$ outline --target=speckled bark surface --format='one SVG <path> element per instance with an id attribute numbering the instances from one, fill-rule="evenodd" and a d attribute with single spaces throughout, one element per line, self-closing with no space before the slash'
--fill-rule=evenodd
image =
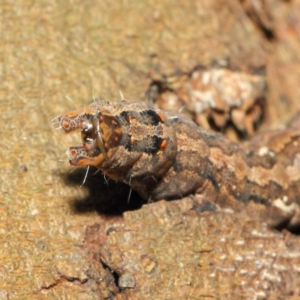
<path id="1" fill-rule="evenodd" d="M 228 212 L 197 213 L 193 208 L 193 203 L 189 198 L 181 201 L 171 203 L 165 202 L 147 205 L 137 212 L 127 212 L 124 216 L 124 226 L 110 231 L 106 243 L 101 245 L 101 256 L 104 262 L 118 274 L 119 286 L 123 278 L 131 278 L 130 283 L 134 281 L 134 288 L 129 287 L 123 292 L 130 299 L 140 298 L 145 299 L 204 299 L 208 298 L 217 299 L 270 299 L 272 295 L 277 295 L 279 300 L 292 295 L 299 295 L 299 279 L 297 275 L 300 269 L 299 243 L 298 238 L 289 234 L 270 232 L 265 223 L 240 214 L 235 214 Z"/>
<path id="2" fill-rule="evenodd" d="M 121 2 L 101 1 L 47 1 L 40 2 L 26 0 L 16 2 L 2 1 L 0 5 L 0 124 L 1 128 L 0 181 L 0 299 L 154 299 L 198 297 L 222 299 L 237 292 L 237 299 L 252 297 L 255 292 L 260 296 L 275 294 L 285 299 L 300 294 L 297 281 L 299 277 L 298 237 L 273 232 L 254 220 L 246 221 L 246 215 L 224 214 L 199 214 L 190 209 L 190 199 L 181 200 L 180 204 L 160 202 L 126 214 L 123 221 L 122 212 L 128 210 L 127 201 L 128 190 L 113 183 L 103 184 L 104 178 L 92 178 L 84 187 L 80 188 L 85 171 L 69 175 L 71 169 L 66 162 L 65 149 L 72 143 L 79 141 L 77 136 L 63 136 L 51 127 L 50 120 L 62 112 L 87 104 L 94 95 L 109 99 L 119 100 L 119 89 L 128 99 L 143 100 L 152 73 L 170 73 L 177 69 L 188 70 L 200 62 L 206 64 L 215 59 L 228 59 L 241 70 L 270 63 L 269 79 L 270 99 L 282 99 L 281 95 L 291 95 L 278 106 L 272 105 L 269 121 L 297 109 L 297 92 L 299 63 L 297 58 L 299 33 L 285 25 L 292 15 L 294 30 L 298 22 L 295 10 L 297 2 L 273 1 L 274 5 L 284 5 L 286 15 L 275 11 L 277 38 L 271 42 L 266 39 L 247 16 L 239 1 L 179 1 L 175 6 L 173 1 L 125 1 Z"/>
<path id="3" fill-rule="evenodd" d="M 269 124 L 279 119 L 283 116 L 283 112 L 293 114 L 295 107 L 299 109 L 299 89 L 296 88 L 299 81 L 300 72 L 299 57 L 299 13 L 300 1 L 266 0 L 261 1 L 253 0 L 242 0 L 241 2 L 247 13 L 253 21 L 253 23 L 256 27 L 269 43 L 267 65 L 267 74 L 269 87 L 268 108 L 266 122 Z M 276 102 L 276 106 L 271 104 Z"/>

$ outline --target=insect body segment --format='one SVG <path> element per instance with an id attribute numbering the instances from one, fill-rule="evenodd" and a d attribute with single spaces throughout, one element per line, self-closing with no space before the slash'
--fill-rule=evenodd
<path id="1" fill-rule="evenodd" d="M 102 102 L 94 102 L 86 109 L 70 112 L 58 117 L 61 126 L 66 133 L 68 133 L 77 129 L 81 131 L 82 146 L 70 148 L 68 155 L 70 163 L 77 166 L 96 166 L 105 174 L 113 179 L 127 183 L 137 190 L 147 199 L 157 184 L 162 183 L 161 179 L 170 168 L 174 162 L 177 150 L 176 139 L 176 135 L 174 129 L 162 111 L 158 111 L 141 103 L 134 103 L 122 101 L 114 103 Z"/>
<path id="2" fill-rule="evenodd" d="M 152 154 L 158 154 L 166 149 L 167 145 L 167 139 L 163 138 L 163 130 L 161 126 L 166 119 L 162 113 L 158 114 L 152 109 L 142 110 L 140 113 L 132 110 L 123 111 L 117 116 L 113 115 L 100 107 L 96 108 L 94 103 L 87 109 L 74 111 L 64 114 L 58 118 L 62 128 L 67 133 L 77 130 L 81 130 L 81 135 L 84 148 L 79 151 L 79 147 L 71 147 L 70 162 L 74 165 L 78 164 L 83 165 L 98 165 L 107 158 L 108 151 L 112 156 L 112 150 L 122 145 L 129 152 L 134 152 Z"/>

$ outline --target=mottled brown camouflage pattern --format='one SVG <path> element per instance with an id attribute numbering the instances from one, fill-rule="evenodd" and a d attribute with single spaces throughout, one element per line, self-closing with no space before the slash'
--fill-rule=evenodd
<path id="1" fill-rule="evenodd" d="M 285 129 L 261 134 L 248 143 L 243 145 L 231 141 L 221 134 L 201 128 L 188 118 L 178 112 L 164 111 L 153 108 L 150 104 L 123 101 L 119 102 L 94 102 L 86 109 L 66 113 L 58 118 L 62 127 L 66 132 L 70 132 L 71 124 L 79 124 L 71 130 L 80 129 L 84 146 L 70 148 L 69 159 L 72 165 L 95 166 L 112 179 L 123 182 L 129 185 L 148 201 L 153 201 L 163 199 L 178 199 L 191 194 L 200 193 L 204 198 L 218 205 L 239 208 L 241 203 L 253 202 L 266 205 L 271 225 L 293 227 L 299 225 L 300 221 L 299 209 L 300 149 L 300 130 L 293 127 Z"/>

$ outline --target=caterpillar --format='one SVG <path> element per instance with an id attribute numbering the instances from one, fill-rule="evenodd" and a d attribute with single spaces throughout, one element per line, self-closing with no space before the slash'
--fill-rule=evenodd
<path id="1" fill-rule="evenodd" d="M 70 164 L 76 166 L 94 166 L 102 171 L 109 178 L 126 183 L 148 201 L 179 199 L 191 194 L 201 194 L 203 198 L 221 207 L 237 207 L 251 202 L 265 206 L 272 221 L 272 226 L 284 226 L 292 228 L 300 224 L 299 202 L 300 194 L 300 130 L 295 126 L 297 119 L 285 129 L 263 133 L 244 144 L 231 141 L 223 135 L 200 127 L 187 117 L 178 112 L 160 110 L 147 103 L 123 100 L 118 102 L 96 101 L 85 108 L 65 113 L 57 118 L 62 129 L 67 133 L 77 130 L 81 132 L 82 145 L 70 147 L 68 154 Z"/>

